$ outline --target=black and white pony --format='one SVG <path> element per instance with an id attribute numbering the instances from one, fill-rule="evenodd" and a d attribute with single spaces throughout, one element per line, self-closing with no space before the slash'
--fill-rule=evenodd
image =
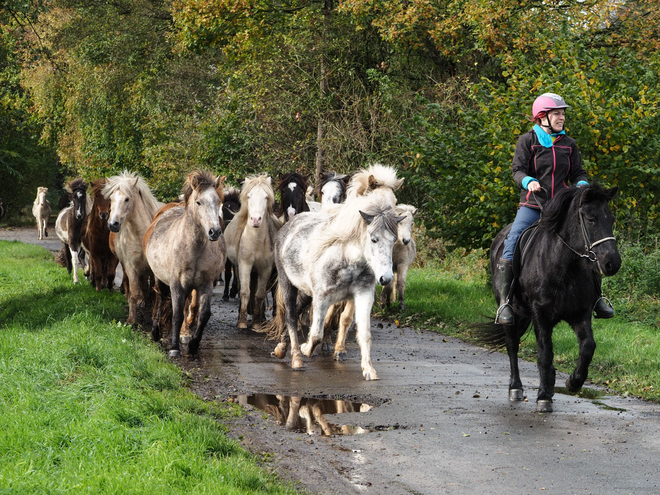
<path id="1" fill-rule="evenodd" d="M 323 340 L 324 320 L 328 309 L 332 304 L 349 299 L 354 301 L 357 327 L 357 338 L 361 351 L 361 366 L 365 380 L 379 379 L 370 359 L 371 334 L 370 329 L 370 313 L 373 305 L 376 282 L 384 286 L 393 280 L 392 250 L 397 237 L 397 223 L 404 219 L 395 215 L 389 190 L 379 189 L 366 196 L 355 197 L 329 213 L 318 212 L 297 215 L 283 226 L 275 241 L 275 259 L 279 280 L 277 312 L 269 327 L 270 336 L 281 340 L 273 354 L 282 359 L 287 351 L 286 329 L 291 343 L 292 369 L 303 368 L 302 354 L 311 358 L 315 348 Z M 298 314 L 311 303 L 312 322 L 307 342 L 300 346 L 298 342 Z"/>
<path id="2" fill-rule="evenodd" d="M 68 273 L 72 273 L 74 285 L 78 283 L 78 270 L 79 262 L 85 269 L 85 253 L 82 243 L 83 226 L 89 213 L 92 209 L 93 201 L 87 193 L 88 185 L 83 179 L 79 178 L 72 181 L 66 185 L 66 189 L 70 194 L 71 204 L 59 212 L 55 225 L 56 234 L 62 243 L 62 248 L 58 257 L 62 265 L 67 268 Z"/>
<path id="3" fill-rule="evenodd" d="M 298 173 L 294 172 L 290 173 L 282 174 L 277 181 L 275 189 L 280 195 L 279 211 L 277 215 L 282 222 L 287 222 L 297 214 L 310 211 L 306 198 L 309 177 Z"/>
<path id="4" fill-rule="evenodd" d="M 339 174 L 335 172 L 327 172 L 322 174 L 320 180 L 316 186 L 315 191 L 321 205 L 321 209 L 325 210 L 329 205 L 341 203 L 346 200 L 346 190 L 350 180 L 351 176 L 344 174 Z"/>
<path id="5" fill-rule="evenodd" d="M 591 320 L 595 304 L 601 296 L 600 284 L 601 276 L 611 276 L 617 273 L 622 264 L 613 232 L 614 217 L 608 205 L 619 188 L 604 189 L 597 185 L 587 187 L 562 189 L 545 205 L 538 225 L 525 231 L 518 242 L 514 265 L 516 277 L 508 299 L 516 317 L 512 325 L 487 324 L 478 326 L 479 341 L 494 347 L 506 347 L 510 361 L 509 397 L 511 401 L 523 400 L 523 390 L 518 367 L 519 342 L 532 323 L 536 335 L 537 349 L 537 361 L 540 377 L 540 383 L 537 400 L 537 412 L 551 412 L 555 383 L 555 370 L 553 363 L 552 331 L 562 319 L 573 328 L 579 343 L 579 355 L 576 367 L 565 383 L 570 392 L 578 392 L 585 382 L 596 345 L 593 335 Z M 502 254 L 504 240 L 510 229 L 510 224 L 498 234 L 491 245 L 490 263 L 492 273 L 496 273 L 496 265 Z M 493 277 L 493 290 L 499 307 L 499 277 Z"/>

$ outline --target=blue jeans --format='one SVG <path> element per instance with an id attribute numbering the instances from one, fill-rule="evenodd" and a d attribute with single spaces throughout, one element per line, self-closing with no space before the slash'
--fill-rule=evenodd
<path id="1" fill-rule="evenodd" d="M 519 237 L 523 231 L 537 221 L 540 217 L 540 210 L 538 209 L 526 207 L 520 207 L 518 210 L 510 231 L 504 242 L 504 248 L 502 256 L 505 260 L 512 261 L 516 244 Z"/>

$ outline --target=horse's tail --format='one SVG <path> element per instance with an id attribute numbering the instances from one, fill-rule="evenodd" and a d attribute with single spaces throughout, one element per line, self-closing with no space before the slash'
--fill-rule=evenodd
<path id="1" fill-rule="evenodd" d="M 267 339 L 272 340 L 279 340 L 286 329 L 285 308 L 282 292 L 280 286 L 278 285 L 276 290 L 275 299 L 276 297 L 275 313 L 272 319 L 262 324 L 261 331 L 262 332 L 267 334 Z"/>
<path id="2" fill-rule="evenodd" d="M 492 321 L 481 323 L 477 323 L 473 325 L 471 334 L 477 344 L 485 346 L 494 350 L 501 349 L 506 347 L 506 333 L 504 325 L 498 324 L 492 318 Z"/>

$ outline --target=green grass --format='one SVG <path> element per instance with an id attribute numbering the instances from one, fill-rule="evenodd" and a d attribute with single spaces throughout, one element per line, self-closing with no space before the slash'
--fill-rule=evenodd
<path id="1" fill-rule="evenodd" d="M 475 322 L 486 322 L 486 316 L 493 317 L 497 309 L 485 268 L 486 261 L 484 252 L 476 252 L 469 255 L 450 256 L 441 264 L 428 264 L 423 268 L 412 268 L 408 275 L 405 298 L 406 308 L 401 314 L 396 308 L 377 312 L 379 316 L 396 322 L 400 325 L 418 326 L 473 342 L 472 327 Z M 639 304 L 639 298 L 613 299 L 617 315 L 612 320 L 592 320 L 597 348 L 588 373 L 591 382 L 608 387 L 617 394 L 636 396 L 660 402 L 660 331 L 658 331 L 657 316 L 648 317 L 648 306 Z M 572 330 L 566 323 L 560 323 L 553 332 L 554 364 L 561 372 L 572 373 L 578 357 L 578 342 Z M 520 358 L 536 362 L 536 347 L 534 333 L 530 330 L 523 341 L 520 352 Z"/>
<path id="2" fill-rule="evenodd" d="M 258 460 L 225 435 L 222 419 L 241 412 L 235 405 L 204 402 L 186 389 L 183 372 L 166 361 L 161 350 L 140 333 L 120 323 L 125 317 L 125 297 L 118 293 L 96 293 L 85 281 L 74 287 L 67 272 L 53 262 L 51 253 L 40 247 L 0 241 L 0 429 L 0 493 L 62 494 L 83 492 L 99 494 L 187 493 L 296 493 L 259 466 Z"/>

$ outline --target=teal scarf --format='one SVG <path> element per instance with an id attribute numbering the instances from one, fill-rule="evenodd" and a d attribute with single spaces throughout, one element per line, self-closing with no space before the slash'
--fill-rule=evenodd
<path id="1" fill-rule="evenodd" d="M 533 128 L 536 134 L 541 145 L 547 148 L 551 148 L 553 145 L 553 137 L 557 138 L 557 136 L 566 134 L 564 130 L 558 133 L 549 134 L 544 131 L 539 125 L 535 125 Z"/>

